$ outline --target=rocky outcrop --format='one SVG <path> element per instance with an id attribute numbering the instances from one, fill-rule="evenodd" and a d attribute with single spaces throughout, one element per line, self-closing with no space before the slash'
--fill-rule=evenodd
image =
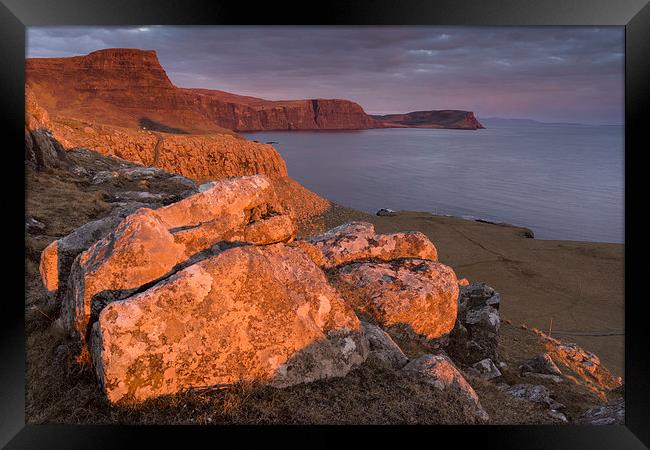
<path id="1" fill-rule="evenodd" d="M 459 291 L 458 306 L 458 315 L 456 323 L 450 335 L 447 351 L 454 360 L 469 365 L 473 364 L 488 358 L 494 362 L 498 361 L 497 349 L 498 343 L 498 334 L 501 322 L 498 309 L 500 302 L 500 295 L 492 288 L 484 283 L 475 283 L 465 286 L 461 286 Z"/>
<path id="2" fill-rule="evenodd" d="M 623 382 L 621 377 L 615 377 L 601 362 L 599 357 L 593 353 L 586 350 L 574 343 L 564 343 L 557 339 L 551 337 L 536 329 L 534 330 L 541 338 L 548 356 L 556 363 L 561 365 L 562 369 L 566 368 L 570 370 L 603 399 L 607 397 L 606 392 L 620 388 Z"/>
<path id="3" fill-rule="evenodd" d="M 30 89 L 26 87 L 25 118 L 25 162 L 35 169 L 40 170 L 51 167 L 56 167 L 66 164 L 67 160 L 64 147 L 55 137 L 50 130 L 52 127 L 48 113 L 38 103 L 35 97 Z"/>
<path id="4" fill-rule="evenodd" d="M 491 359 L 487 358 L 476 363 L 472 364 L 468 371 L 473 374 L 481 378 L 489 380 L 503 376 L 501 372 L 496 366 L 494 362 Z"/>
<path id="5" fill-rule="evenodd" d="M 132 294 L 134 290 L 167 274 L 180 263 L 220 242 L 267 244 L 291 240 L 295 235 L 295 226 L 290 216 L 286 215 L 277 204 L 274 191 L 268 178 L 259 175 L 224 180 L 207 191 L 193 195 L 179 202 L 154 210 L 142 208 L 122 221 L 115 230 L 78 256 L 72 267 L 69 282 L 69 292 L 63 303 L 64 323 L 71 334 L 85 340 L 93 309 L 101 308 L 103 304 Z M 93 301 L 98 305 L 93 308 Z"/>
<path id="6" fill-rule="evenodd" d="M 525 362 L 519 368 L 521 372 L 529 372 L 538 374 L 555 375 L 562 375 L 561 371 L 554 362 L 550 355 L 547 353 L 542 353 L 538 355 Z"/>
<path id="7" fill-rule="evenodd" d="M 287 176 L 286 164 L 277 151 L 270 145 L 257 143 L 235 136 L 227 134 L 197 135 L 174 135 L 66 120 L 65 125 L 54 124 L 55 133 L 69 143 L 69 147 L 80 147 L 93 149 L 105 155 L 113 156 L 149 166 L 153 166 L 200 181 L 221 179 L 229 177 L 262 174 L 274 179 Z"/>
<path id="8" fill-rule="evenodd" d="M 430 111 L 418 111 L 401 114 L 379 115 L 372 116 L 383 127 L 399 127 L 422 128 L 441 128 L 460 129 L 475 130 L 485 128 L 477 119 L 472 112 L 456 110 L 432 110 Z"/>
<path id="9" fill-rule="evenodd" d="M 127 216 L 135 211 L 139 207 L 136 205 L 117 208 L 114 213 L 104 218 L 89 222 L 78 228 L 70 234 L 49 244 L 41 254 L 39 269 L 44 286 L 51 299 L 55 299 L 59 293 L 66 291 L 68 278 L 73 261 L 80 253 L 86 250 L 93 244 L 107 235 Z"/>
<path id="10" fill-rule="evenodd" d="M 438 339 L 448 334 L 453 328 L 456 320 L 458 289 L 455 272 L 449 267 L 437 262 L 420 259 L 397 259 L 386 263 L 359 262 L 343 266 L 332 275 L 335 284 L 346 300 L 357 311 L 388 327 L 396 327 L 429 340 Z"/>
<path id="11" fill-rule="evenodd" d="M 332 229 L 323 234 L 303 240 L 297 242 L 301 249 L 310 255 L 315 262 L 325 269 L 330 269 L 354 261 L 366 260 L 373 261 L 389 261 L 400 258 L 417 258 L 437 261 L 437 252 L 435 247 L 425 235 L 419 232 L 398 233 L 381 235 L 376 233 L 373 224 L 362 222 L 351 222 Z"/>
<path id="12" fill-rule="evenodd" d="M 366 113 L 361 106 L 349 100 L 335 99 L 316 99 L 273 101 L 237 95 L 217 90 L 178 88 L 172 84 L 153 51 L 133 49 L 102 49 L 83 56 L 60 58 L 34 58 L 26 60 L 26 79 L 51 112 L 68 117 L 83 117 L 96 122 L 131 128 L 142 126 L 159 131 L 202 133 L 223 133 L 225 129 L 240 131 L 274 130 L 353 129 L 362 129 L 391 126 L 416 126 L 465 128 L 470 126 L 481 127 L 471 113 L 463 111 L 429 111 L 424 126 L 417 113 L 409 113 L 399 120 L 384 116 L 377 120 Z"/>
<path id="13" fill-rule="evenodd" d="M 366 337 L 369 343 L 370 349 L 370 353 L 368 357 L 369 361 L 374 361 L 381 366 L 392 369 L 400 369 L 408 363 L 408 359 L 399 346 L 393 340 L 390 335 L 374 324 L 362 321 L 361 323 Z"/>
<path id="14" fill-rule="evenodd" d="M 429 354 L 412 361 L 405 366 L 403 370 L 407 373 L 417 377 L 441 390 L 445 390 L 449 389 L 453 390 L 473 406 L 476 415 L 481 421 L 485 421 L 489 420 L 489 416 L 481 405 L 478 395 L 449 358 L 444 355 L 431 355 Z"/>
<path id="15" fill-rule="evenodd" d="M 264 247 L 247 246 L 231 249 L 184 269 L 147 290 L 124 301 L 113 303 L 104 308 L 93 328 L 92 353 L 98 377 L 109 400 L 134 402 L 195 387 L 229 384 L 244 380 L 260 380 L 281 387 L 328 377 L 345 375 L 351 367 L 364 361 L 368 350 L 358 319 L 329 284 L 320 269 L 301 251 L 281 244 Z"/>
<path id="16" fill-rule="evenodd" d="M 555 401 L 551 392 L 549 389 L 541 385 L 521 384 L 510 385 L 502 384 L 498 386 L 500 390 L 515 398 L 545 405 L 550 409 L 556 411 L 565 407 L 563 405 Z"/>
<path id="17" fill-rule="evenodd" d="M 623 396 L 609 402 L 605 405 L 593 408 L 586 411 L 574 422 L 578 424 L 595 425 L 623 425 L 625 422 L 625 402 Z"/>

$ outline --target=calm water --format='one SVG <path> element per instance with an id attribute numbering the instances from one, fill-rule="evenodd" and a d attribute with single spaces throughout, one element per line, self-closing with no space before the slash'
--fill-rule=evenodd
<path id="1" fill-rule="evenodd" d="M 382 208 L 413 210 L 517 224 L 531 228 L 539 239 L 583 240 L 621 243 L 624 238 L 624 127 L 608 126 L 532 125 L 520 126 L 495 125 L 480 131 L 408 129 L 384 129 L 347 132 L 268 132 L 248 133 L 247 137 L 261 142 L 276 141 L 275 147 L 286 160 L 290 176 L 317 193 L 342 205 L 373 213 Z"/>

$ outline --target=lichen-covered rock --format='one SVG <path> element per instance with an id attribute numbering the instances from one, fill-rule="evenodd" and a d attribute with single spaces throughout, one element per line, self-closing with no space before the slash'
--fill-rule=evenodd
<path id="1" fill-rule="evenodd" d="M 188 388 L 233 383 L 243 380 L 258 380 L 279 387 L 330 377 L 345 375 L 354 365 L 362 363 L 367 356 L 368 346 L 358 319 L 327 281 L 322 271 L 301 251 L 281 244 L 262 247 L 250 246 L 232 248 L 180 271 L 145 291 L 125 300 L 112 303 L 105 307 L 93 327 L 92 342 L 93 361 L 101 384 L 110 401 L 136 402 L 161 395 L 175 393 Z"/>
<path id="2" fill-rule="evenodd" d="M 485 421 L 489 420 L 489 416 L 480 403 L 478 395 L 449 358 L 444 355 L 432 355 L 428 354 L 410 362 L 405 366 L 403 370 L 408 373 L 418 377 L 440 390 L 453 389 L 468 401 L 474 405 L 476 414 L 480 419 Z"/>
<path id="3" fill-rule="evenodd" d="M 470 372 L 483 379 L 490 380 L 502 376 L 502 374 L 491 359 L 487 358 L 474 364 L 469 368 Z"/>
<path id="4" fill-rule="evenodd" d="M 351 222 L 332 229 L 323 234 L 296 242 L 317 264 L 326 269 L 330 269 L 350 262 L 366 260 L 379 261 L 389 261 L 399 258 L 416 258 L 437 261 L 437 252 L 435 247 L 425 235 L 419 232 L 411 232 L 388 234 L 376 234 L 373 224 L 362 222 Z"/>
<path id="5" fill-rule="evenodd" d="M 546 405 L 552 410 L 556 410 L 564 408 L 564 405 L 555 401 L 552 397 L 551 392 L 546 387 L 541 385 L 521 384 L 509 385 L 503 384 L 498 386 L 499 389 L 511 396 L 518 399 Z"/>
<path id="6" fill-rule="evenodd" d="M 554 362 L 551 357 L 548 353 L 542 353 L 537 355 L 520 366 L 520 370 L 523 372 L 531 372 L 539 374 L 562 375 L 562 372 Z"/>
<path id="7" fill-rule="evenodd" d="M 134 212 L 139 207 L 130 205 L 125 205 L 114 210 L 112 214 L 104 218 L 89 222 L 76 229 L 68 235 L 49 244 L 42 252 L 39 268 L 43 284 L 51 299 L 57 298 L 59 292 L 65 292 L 69 273 L 73 262 L 77 255 L 86 250 L 93 244 L 110 233 L 125 217 Z"/>
<path id="8" fill-rule="evenodd" d="M 471 365 L 488 358 L 494 362 L 498 361 L 497 349 L 498 343 L 498 334 L 500 327 L 500 317 L 499 313 L 500 295 L 492 288 L 484 283 L 475 283 L 460 287 L 458 301 L 458 318 L 449 337 L 449 342 L 446 350 L 453 359 L 467 365 Z"/>
<path id="9" fill-rule="evenodd" d="M 348 303 L 359 312 L 370 316 L 377 322 L 385 326 L 405 326 L 414 333 L 425 337 L 430 340 L 442 337 L 451 331 L 456 321 L 458 288 L 455 272 L 449 267 L 437 262 L 419 259 L 400 259 L 385 263 L 362 262 L 345 265 L 332 274 L 333 280 Z"/>
<path id="10" fill-rule="evenodd" d="M 386 332 L 376 325 L 362 321 L 363 330 L 370 346 L 370 354 L 367 360 L 372 360 L 382 366 L 393 369 L 400 369 L 408 363 L 408 359 L 401 349 Z"/>
<path id="11" fill-rule="evenodd" d="M 70 277 L 70 290 L 64 302 L 64 322 L 73 336 L 81 337 L 83 342 L 87 333 L 95 296 L 102 293 L 111 293 L 111 299 L 120 298 L 134 290 L 167 274 L 178 265 L 193 255 L 209 248 L 222 241 L 243 243 L 268 244 L 290 240 L 295 236 L 295 225 L 291 217 L 278 211 L 272 186 L 266 177 L 259 175 L 225 180 L 218 183 L 210 190 L 190 196 L 179 202 L 156 210 L 144 208 L 125 218 L 115 230 L 80 255 L 73 265 Z M 51 269 L 48 265 L 44 279 L 49 282 Z"/>
<path id="12" fill-rule="evenodd" d="M 468 310 L 480 309 L 485 306 L 490 306 L 496 309 L 499 309 L 500 301 L 501 299 L 500 294 L 491 287 L 485 283 L 481 282 L 477 283 L 474 283 L 463 286 L 460 290 L 460 300 Z"/>
<path id="13" fill-rule="evenodd" d="M 603 367 L 598 356 L 593 353 L 582 348 L 574 343 L 564 343 L 556 347 L 556 356 L 561 357 L 564 363 L 577 371 L 590 374 L 594 378 L 607 378 L 607 381 L 610 381 L 608 377 L 604 377 L 600 372 Z M 620 381 L 612 376 L 612 381 L 606 384 L 612 389 L 620 386 Z"/>
<path id="14" fill-rule="evenodd" d="M 604 425 L 625 424 L 625 401 L 623 397 L 619 398 L 614 400 L 605 405 L 589 409 L 582 414 L 576 421 L 577 424 L 600 425 Z"/>
<path id="15" fill-rule="evenodd" d="M 130 290 L 135 289 L 164 275 L 188 256 L 184 245 L 175 242 L 174 237 L 163 223 L 148 209 L 142 209 L 124 219 L 115 230 L 75 258 L 70 274 L 68 292 L 62 304 L 62 314 L 65 326 L 72 336 L 85 340 L 90 319 L 93 297 L 103 292 Z"/>
<path id="16" fill-rule="evenodd" d="M 25 94 L 26 98 L 25 105 L 25 162 L 29 165 L 38 170 L 59 166 L 67 162 L 65 151 L 62 144 L 51 132 L 52 126 L 47 112 L 38 103 L 31 89 L 26 85 Z"/>

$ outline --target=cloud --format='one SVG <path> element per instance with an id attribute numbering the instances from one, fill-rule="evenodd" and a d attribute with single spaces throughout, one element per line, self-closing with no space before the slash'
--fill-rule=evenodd
<path id="1" fill-rule="evenodd" d="M 624 31 L 623 27 L 357 27 L 157 26 L 143 25 L 134 27 L 53 27 L 28 29 L 27 57 L 44 57 L 82 55 L 101 48 L 130 47 L 156 50 L 163 66 L 171 79 L 177 86 L 210 88 L 273 99 L 302 98 L 348 98 L 358 102 L 370 113 L 402 112 L 427 109 L 470 109 L 482 116 L 514 116 L 553 121 L 623 123 Z"/>

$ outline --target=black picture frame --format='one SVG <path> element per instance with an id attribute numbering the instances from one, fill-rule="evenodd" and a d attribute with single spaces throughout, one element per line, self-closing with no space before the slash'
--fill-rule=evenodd
<path id="1" fill-rule="evenodd" d="M 364 432 L 364 443 L 407 444 L 418 438 L 437 446 L 443 436 L 449 442 L 474 441 L 482 447 L 538 449 L 545 448 L 645 448 L 650 446 L 650 342 L 646 316 L 643 312 L 646 302 L 641 254 L 644 239 L 641 218 L 644 197 L 640 190 L 644 168 L 641 159 L 648 146 L 643 146 L 650 93 L 650 6 L 646 0 L 543 0 L 482 0 L 472 1 L 372 0 L 309 2 L 268 2 L 141 0 L 84 0 L 2 0 L 0 7 L 0 41 L 2 69 L 2 122 L 8 127 L 1 140 L 6 160 L 2 178 L 5 184 L 3 200 L 11 206 L 3 221 L 7 227 L 5 238 L 13 250 L 5 254 L 5 267 L 15 272 L 15 276 L 5 276 L 0 347 L 1 374 L 0 385 L 0 443 L 7 448 L 128 448 L 144 444 L 148 446 L 179 447 L 199 438 L 214 445 L 227 445 L 225 438 L 245 439 L 263 434 L 263 438 L 307 447 L 346 442 L 349 432 Z M 17 237 L 24 233 L 24 199 L 18 192 L 21 180 L 24 187 L 23 154 L 25 27 L 65 25 L 143 25 L 148 24 L 263 24 L 428 25 L 506 26 L 567 25 L 625 25 L 626 46 L 625 65 L 625 311 L 625 381 L 626 420 L 623 426 L 497 426 L 337 427 L 206 427 L 25 425 L 25 353 L 24 308 L 24 267 L 15 260 L 25 252 Z"/>

